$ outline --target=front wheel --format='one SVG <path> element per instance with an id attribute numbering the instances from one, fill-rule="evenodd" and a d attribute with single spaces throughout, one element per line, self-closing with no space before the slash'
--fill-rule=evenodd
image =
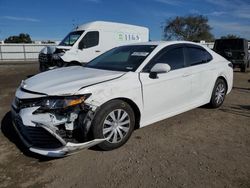
<path id="1" fill-rule="evenodd" d="M 40 72 L 44 72 L 48 70 L 48 67 L 45 65 L 43 65 L 45 64 L 40 62 L 39 68 Z"/>
<path id="2" fill-rule="evenodd" d="M 106 140 L 98 145 L 101 149 L 106 150 L 111 150 L 119 147 L 126 143 L 129 138 L 131 135 L 134 129 L 135 123 L 135 118 L 133 110 L 127 103 L 121 100 L 114 100 L 105 104 L 98 110 L 92 123 L 92 130 L 94 138 L 105 138 Z"/>
<path id="3" fill-rule="evenodd" d="M 227 87 L 225 81 L 222 79 L 218 79 L 215 84 L 212 95 L 210 102 L 210 106 L 213 108 L 217 108 L 221 106 L 223 103 L 226 95 Z"/>

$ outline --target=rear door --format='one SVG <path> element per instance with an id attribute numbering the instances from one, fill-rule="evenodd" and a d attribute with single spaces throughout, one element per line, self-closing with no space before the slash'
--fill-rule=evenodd
<path id="1" fill-rule="evenodd" d="M 187 44 L 184 51 L 185 53 L 185 57 L 186 63 L 192 73 L 192 98 L 194 99 L 193 103 L 199 103 L 205 100 L 209 97 L 213 81 L 210 81 L 213 79 L 215 70 L 216 69 L 215 64 L 211 62 L 213 61 L 212 55 L 207 52 L 203 47 L 197 45 Z"/>
<path id="2" fill-rule="evenodd" d="M 191 73 L 185 68 L 184 59 L 184 50 L 183 45 L 176 45 L 167 47 L 159 52 L 146 66 L 140 74 L 140 78 L 142 85 L 143 92 L 144 110 L 144 117 L 146 117 L 145 121 L 156 120 L 160 117 L 167 115 L 169 113 L 173 113 L 188 105 L 191 101 Z M 167 73 L 159 74 L 157 78 L 150 78 L 150 71 L 153 66 L 158 63 L 166 63 L 170 65 L 171 71 Z"/>

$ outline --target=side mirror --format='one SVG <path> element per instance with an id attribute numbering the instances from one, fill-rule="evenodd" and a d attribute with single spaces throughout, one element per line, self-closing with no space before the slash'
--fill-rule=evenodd
<path id="1" fill-rule="evenodd" d="M 84 43 L 83 42 L 79 42 L 78 47 L 78 49 L 82 50 L 83 48 L 84 50 Z"/>
<path id="2" fill-rule="evenodd" d="M 171 68 L 168 64 L 164 63 L 158 63 L 154 65 L 150 71 L 150 78 L 154 78 L 153 79 L 157 78 L 157 74 L 166 73 L 170 71 L 171 69 Z"/>

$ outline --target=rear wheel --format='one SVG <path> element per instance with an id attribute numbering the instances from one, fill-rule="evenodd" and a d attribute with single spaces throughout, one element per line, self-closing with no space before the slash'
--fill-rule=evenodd
<path id="1" fill-rule="evenodd" d="M 247 66 L 247 63 L 245 63 L 241 65 L 241 69 L 240 67 L 241 72 L 246 72 L 248 64 Z"/>
<path id="2" fill-rule="evenodd" d="M 106 140 L 98 145 L 101 149 L 106 150 L 111 150 L 119 147 L 126 143 L 129 138 L 131 135 L 135 125 L 135 118 L 133 110 L 127 103 L 121 100 L 113 100 L 103 105 L 100 110 L 98 110 L 92 123 L 92 130 L 94 138 L 105 138 Z"/>
<path id="3" fill-rule="evenodd" d="M 218 79 L 215 84 L 212 95 L 210 102 L 210 106 L 213 108 L 217 108 L 221 106 L 223 103 L 226 95 L 227 87 L 225 81 L 222 79 Z"/>

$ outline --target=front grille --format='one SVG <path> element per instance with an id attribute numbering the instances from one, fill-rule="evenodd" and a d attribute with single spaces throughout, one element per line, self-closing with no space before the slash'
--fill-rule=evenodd
<path id="1" fill-rule="evenodd" d="M 38 59 L 39 57 L 39 62 L 46 63 L 50 63 L 51 61 L 51 59 L 52 55 L 50 54 L 46 54 L 40 53 Z"/>
<path id="2" fill-rule="evenodd" d="M 40 54 L 39 55 L 39 62 L 47 62 L 48 60 L 47 55 L 42 53 Z"/>
<path id="3" fill-rule="evenodd" d="M 15 124 L 20 133 L 28 143 L 32 145 L 34 147 L 45 149 L 52 149 L 59 148 L 63 146 L 63 144 L 50 133 L 48 131 L 41 127 L 36 127 L 24 126 L 20 117 L 17 116 L 15 120 Z"/>

